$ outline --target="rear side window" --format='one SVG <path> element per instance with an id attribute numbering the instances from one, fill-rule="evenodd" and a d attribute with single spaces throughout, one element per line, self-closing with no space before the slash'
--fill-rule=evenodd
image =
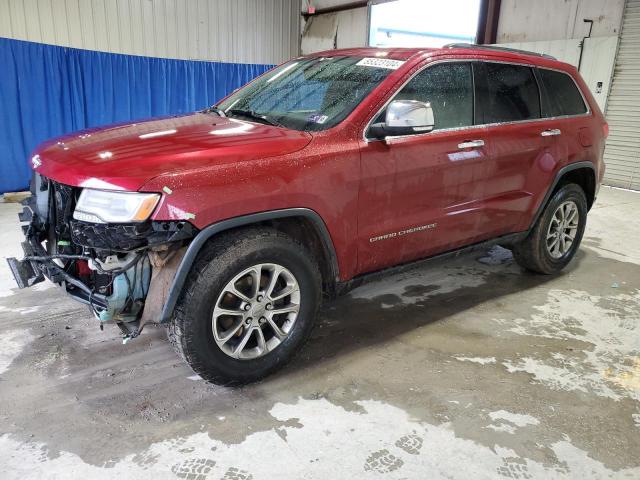
<path id="1" fill-rule="evenodd" d="M 577 115 L 587 113 L 587 108 L 581 94 L 572 78 L 567 74 L 555 71 L 543 69 L 539 69 L 539 74 L 548 98 L 548 104 L 545 109 L 545 116 L 550 117 L 569 115 Z"/>
<path id="2" fill-rule="evenodd" d="M 540 118 L 541 114 L 540 95 L 533 71 L 530 67 L 507 64 L 485 63 L 485 84 L 479 88 L 485 104 L 484 123 L 497 123 L 517 121 Z"/>
<path id="3" fill-rule="evenodd" d="M 469 126 L 473 125 L 473 81 L 470 63 L 443 63 L 428 67 L 411 79 L 396 95 L 392 100 L 415 100 L 423 102 L 429 102 L 433 108 L 435 124 L 435 130 Z M 386 108 L 373 122 L 385 122 Z"/>

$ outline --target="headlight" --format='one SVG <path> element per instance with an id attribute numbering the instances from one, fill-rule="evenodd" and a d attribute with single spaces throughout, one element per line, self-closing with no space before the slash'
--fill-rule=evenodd
<path id="1" fill-rule="evenodd" d="M 160 195 L 153 193 L 142 193 L 120 192 L 89 189 L 85 189 L 81 192 L 72 218 L 83 221 L 97 223 L 119 223 L 142 222 L 148 219 L 160 199 Z"/>

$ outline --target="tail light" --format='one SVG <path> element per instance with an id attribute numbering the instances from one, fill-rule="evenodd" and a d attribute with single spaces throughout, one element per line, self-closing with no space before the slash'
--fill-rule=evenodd
<path id="1" fill-rule="evenodd" d="M 607 138 L 609 135 L 609 127 L 608 123 L 605 122 L 602 127 L 603 131 L 604 138 Z"/>

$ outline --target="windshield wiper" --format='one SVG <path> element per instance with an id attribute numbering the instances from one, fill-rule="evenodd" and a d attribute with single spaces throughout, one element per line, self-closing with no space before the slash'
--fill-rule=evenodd
<path id="1" fill-rule="evenodd" d="M 235 109 L 230 109 L 225 112 L 228 115 L 235 115 L 244 117 L 264 123 L 273 126 L 282 127 L 282 124 L 270 119 L 266 116 L 262 114 L 255 112 L 251 110 Z"/>
<path id="2" fill-rule="evenodd" d="M 226 117 L 225 111 L 221 109 L 214 105 L 212 106 L 207 108 L 202 111 L 202 113 L 214 113 L 222 117 Z"/>

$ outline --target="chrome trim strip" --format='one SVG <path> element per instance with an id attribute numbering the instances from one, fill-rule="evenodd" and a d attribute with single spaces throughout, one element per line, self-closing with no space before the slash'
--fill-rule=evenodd
<path id="1" fill-rule="evenodd" d="M 385 139 L 366 138 L 366 133 L 374 120 L 388 105 L 403 88 L 416 76 L 423 71 L 432 66 L 443 63 L 495 63 L 522 66 L 558 72 L 568 76 L 573 82 L 580 94 L 587 109 L 585 113 L 574 115 L 566 115 L 506 122 L 500 122 L 474 125 L 435 130 L 425 133 L 392 137 L 399 139 L 409 137 L 421 137 L 427 135 L 432 135 L 439 132 L 446 132 L 477 129 L 506 125 L 519 124 L 533 122 L 558 120 L 572 118 L 577 118 L 591 116 L 593 112 L 582 91 L 574 78 L 565 71 L 548 67 L 543 67 L 532 64 L 495 60 L 465 58 L 453 59 L 437 60 L 421 67 L 415 72 L 393 92 L 393 94 L 373 116 L 371 116 L 362 133 L 362 137 L 365 143 L 385 141 Z M 542 87 L 538 85 L 542 110 Z M 475 100 L 475 90 L 474 92 L 474 102 Z"/>

